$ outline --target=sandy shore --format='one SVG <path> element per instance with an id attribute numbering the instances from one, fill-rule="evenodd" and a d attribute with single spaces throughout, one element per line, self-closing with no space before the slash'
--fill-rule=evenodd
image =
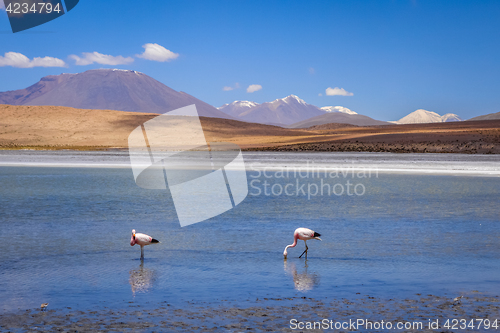
<path id="1" fill-rule="evenodd" d="M 458 302 L 453 301 L 454 296 L 419 295 L 405 299 L 384 299 L 358 294 L 353 299 L 326 297 L 319 300 L 305 297 L 264 299 L 241 302 L 236 306 L 227 301 L 208 303 L 187 302 L 185 306 L 177 307 L 164 302 L 154 307 L 129 302 L 121 309 L 112 309 L 98 305 L 93 310 L 75 310 L 70 308 L 46 310 L 30 309 L 17 313 L 0 315 L 0 327 L 3 332 L 13 331 L 50 332 L 58 331 L 75 332 L 91 332 L 126 331 L 139 332 L 184 331 L 216 332 L 223 331 L 237 332 L 246 331 L 295 332 L 305 331 L 318 332 L 331 330 L 325 328 L 313 330 L 292 329 L 300 322 L 320 322 L 326 318 L 333 331 L 350 331 L 351 329 L 335 330 L 335 323 L 340 324 L 361 319 L 373 322 L 390 322 L 394 327 L 400 322 L 422 323 L 422 329 L 416 324 L 415 329 L 396 330 L 408 332 L 452 332 L 458 330 L 445 327 L 446 320 L 465 319 L 469 325 L 471 319 L 487 319 L 492 323 L 497 319 L 500 326 L 500 296 L 489 296 L 473 291 L 462 295 L 464 297 Z M 467 332 L 478 332 L 485 331 L 484 326 L 479 328 L 476 320 L 474 329 L 468 327 Z M 429 320 L 434 323 L 437 319 L 439 328 L 429 329 Z M 385 331 L 380 329 L 369 330 L 361 326 L 357 331 Z M 289 321 L 296 318 L 297 322 Z"/>
<path id="2" fill-rule="evenodd" d="M 408 152 L 466 153 L 495 154 L 500 153 L 500 120 L 403 125 L 393 125 L 364 127 L 329 124 L 312 127 L 308 129 L 289 129 L 280 127 L 216 118 L 202 118 L 201 122 L 206 140 L 210 142 L 231 142 L 239 145 L 242 149 L 288 151 L 337 151 Z M 0 149 L 54 149 L 97 150 L 128 147 L 128 137 L 131 131 L 158 114 L 151 114 L 106 110 L 89 110 L 50 106 L 22 106 L 0 105 Z"/>

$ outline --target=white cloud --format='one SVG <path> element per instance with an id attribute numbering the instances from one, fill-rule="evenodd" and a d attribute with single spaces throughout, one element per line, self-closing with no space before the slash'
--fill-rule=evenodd
<path id="1" fill-rule="evenodd" d="M 319 93 L 318 96 L 322 96 L 322 93 Z"/>
<path id="2" fill-rule="evenodd" d="M 247 89 L 247 93 L 252 93 L 258 91 L 262 89 L 262 86 L 257 84 L 254 84 L 250 85 Z"/>
<path id="3" fill-rule="evenodd" d="M 0 1 L 0 10 L 5 10 L 4 3 L 3 1 Z"/>
<path id="4" fill-rule="evenodd" d="M 89 65 L 95 63 L 105 65 L 121 65 L 130 63 L 135 60 L 131 57 L 115 56 L 107 55 L 96 52 L 89 53 L 84 51 L 82 54 L 83 58 L 76 55 L 70 55 L 69 58 L 75 60 L 75 64 L 82 66 Z"/>
<path id="5" fill-rule="evenodd" d="M 235 85 L 233 87 L 229 86 L 225 86 L 223 87 L 223 91 L 230 91 L 235 89 L 239 89 L 240 87 L 239 83 L 235 83 Z"/>
<path id="6" fill-rule="evenodd" d="M 31 60 L 23 54 L 15 52 L 5 52 L 4 56 L 0 56 L 0 67 L 7 66 L 22 68 L 45 67 L 67 67 L 67 64 L 62 60 L 57 58 L 51 57 L 36 57 Z"/>
<path id="7" fill-rule="evenodd" d="M 308 70 L 311 75 L 315 74 L 315 69 L 312 67 L 311 66 Z"/>
<path id="8" fill-rule="evenodd" d="M 344 88 L 340 88 L 336 87 L 334 88 L 328 87 L 326 90 L 326 95 L 329 96 L 337 96 L 335 95 L 342 96 L 353 96 L 354 94 L 345 90 Z"/>
<path id="9" fill-rule="evenodd" d="M 163 62 L 167 62 L 175 59 L 180 55 L 173 52 L 156 43 L 148 43 L 141 46 L 146 50 L 142 54 L 136 55 L 136 57 L 154 61 Z"/>

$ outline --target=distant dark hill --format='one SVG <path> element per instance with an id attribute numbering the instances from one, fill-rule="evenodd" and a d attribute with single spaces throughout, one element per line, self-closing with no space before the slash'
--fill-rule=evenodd
<path id="1" fill-rule="evenodd" d="M 312 131 L 319 130 L 335 130 L 339 129 L 356 128 L 361 126 L 359 126 L 345 123 L 326 123 L 328 124 L 315 125 L 311 127 L 307 128 L 307 130 L 314 130 Z"/>
<path id="2" fill-rule="evenodd" d="M 489 120 L 496 120 L 500 119 L 500 112 L 496 112 L 498 113 L 493 113 L 485 115 L 479 116 L 469 119 L 467 120 L 470 121 Z"/>
<path id="3" fill-rule="evenodd" d="M 37 83 L 25 89 L 0 93 L 0 104 L 21 105 L 34 105 L 41 106 L 45 105 L 62 106 L 84 109 L 98 109 L 128 111 L 148 113 L 162 113 L 192 104 L 196 105 L 198 112 L 201 116 L 233 119 L 234 118 L 218 110 L 214 107 L 186 93 L 176 91 L 146 75 L 135 71 L 110 69 L 98 69 L 76 74 L 63 74 L 44 77 Z"/>
<path id="4" fill-rule="evenodd" d="M 370 126 L 385 125 L 389 125 L 390 123 L 373 119 L 367 116 L 356 114 L 348 114 L 337 112 L 332 113 L 328 113 L 314 117 L 295 123 L 286 127 L 291 128 L 307 128 L 313 126 L 327 124 L 332 123 L 336 123 L 349 124 L 359 126 Z"/>

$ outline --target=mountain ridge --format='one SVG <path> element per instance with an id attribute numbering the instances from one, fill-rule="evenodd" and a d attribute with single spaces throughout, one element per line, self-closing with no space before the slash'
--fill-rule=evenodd
<path id="1" fill-rule="evenodd" d="M 48 105 L 72 107 L 82 109 L 96 109 L 126 111 L 148 113 L 164 113 L 188 105 L 195 104 L 200 116 L 232 119 L 250 122 L 287 127 L 312 119 L 313 126 L 327 122 L 348 123 L 359 126 L 379 125 L 387 123 L 361 115 L 343 106 L 327 106 L 319 107 L 309 104 L 294 94 L 268 102 L 260 103 L 239 100 L 216 108 L 185 92 L 175 90 L 141 72 L 132 70 L 110 69 L 93 69 L 80 73 L 66 73 L 46 76 L 27 88 L 4 92 L 0 92 L 0 104 L 19 105 Z M 403 124 L 463 121 L 458 115 L 451 113 L 441 116 L 435 112 L 419 109 L 392 123 Z M 471 118 L 470 120 L 498 119 L 500 113 Z M 345 117 L 341 115 L 357 115 L 361 117 Z M 335 116 L 328 116 L 328 114 L 338 114 Z"/>
<path id="2" fill-rule="evenodd" d="M 252 101 L 243 101 L 239 100 L 225 104 L 217 109 L 240 120 L 249 122 L 280 126 L 288 128 L 295 128 L 296 125 L 302 128 L 312 126 L 318 126 L 330 123 L 344 124 L 348 124 L 356 126 L 373 126 L 390 124 L 387 122 L 376 120 L 367 116 L 361 115 L 343 106 L 325 106 L 320 108 L 311 104 L 306 103 L 304 100 L 292 94 L 287 97 L 260 104 Z"/>
<path id="3" fill-rule="evenodd" d="M 319 115 L 326 113 L 319 108 L 304 101 L 297 96 L 292 94 L 284 98 L 275 100 L 271 102 L 265 102 L 260 104 L 248 101 L 236 101 L 232 103 L 223 105 L 218 109 L 236 118 L 244 121 L 264 124 L 281 125 L 279 126 L 287 125 Z"/>
<path id="4" fill-rule="evenodd" d="M 105 69 L 93 69 L 81 73 L 53 75 L 44 77 L 38 82 L 24 89 L 0 93 L 0 103 L 14 105 L 43 105 L 63 106 L 84 109 L 95 109 L 150 113 L 163 113 L 195 103 L 200 116 L 233 119 L 233 117 L 218 110 L 214 107 L 184 92 L 179 92 L 150 77 L 145 74 L 131 70 Z"/>

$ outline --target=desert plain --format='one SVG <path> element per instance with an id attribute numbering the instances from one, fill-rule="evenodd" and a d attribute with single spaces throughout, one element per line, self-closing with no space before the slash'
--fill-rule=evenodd
<path id="1" fill-rule="evenodd" d="M 303 129 L 294 129 L 219 118 L 200 117 L 206 141 L 211 142 L 232 142 L 247 150 L 300 151 L 359 151 L 403 153 L 407 152 L 422 153 L 428 152 L 439 153 L 471 153 L 492 154 L 500 153 L 500 120 L 490 120 L 401 125 L 359 126 L 344 124 L 326 124 Z M 79 109 L 55 106 L 22 106 L 0 105 L 0 149 L 70 149 L 89 150 L 126 149 L 128 145 L 128 137 L 132 130 L 158 115 L 154 113 L 141 113 L 109 110 Z"/>

